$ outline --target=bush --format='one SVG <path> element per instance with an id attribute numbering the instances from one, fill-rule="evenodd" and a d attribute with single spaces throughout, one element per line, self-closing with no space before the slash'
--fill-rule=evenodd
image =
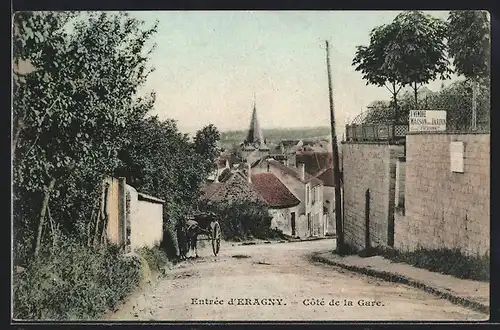
<path id="1" fill-rule="evenodd" d="M 13 315 L 15 319 L 32 320 L 77 320 L 94 319 L 115 306 L 117 302 L 126 297 L 140 283 L 139 260 L 120 255 L 115 247 L 111 247 L 94 250 L 80 244 L 72 240 L 66 240 L 51 252 L 46 250 L 22 272 L 14 275 L 13 284 Z"/>
<path id="2" fill-rule="evenodd" d="M 210 206 L 203 206 L 215 213 L 220 222 L 222 234 L 224 239 L 238 241 L 254 238 L 265 239 L 277 235 L 270 229 L 271 221 L 267 207 L 262 203 L 246 200 L 241 200 L 230 203 L 226 202 L 215 203 Z"/>
<path id="3" fill-rule="evenodd" d="M 145 259 L 149 266 L 151 270 L 160 272 L 169 262 L 167 255 L 163 250 L 158 247 L 149 248 L 144 246 L 143 248 L 139 249 L 138 253 Z"/>

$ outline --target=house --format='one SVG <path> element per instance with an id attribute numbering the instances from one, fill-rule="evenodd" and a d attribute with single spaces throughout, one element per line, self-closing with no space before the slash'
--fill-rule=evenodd
<path id="1" fill-rule="evenodd" d="M 296 160 L 297 166 L 304 164 L 306 173 L 314 176 L 321 171 L 327 168 L 332 166 L 333 162 L 333 157 L 331 152 L 315 152 L 299 151 L 296 155 Z"/>
<path id="2" fill-rule="evenodd" d="M 282 151 L 284 154 L 291 153 L 295 153 L 301 140 L 298 139 L 286 140 L 285 139 L 280 141 L 280 147 Z"/>
<path id="3" fill-rule="evenodd" d="M 319 179 L 305 172 L 305 168 L 303 164 L 299 170 L 286 166 L 274 159 L 267 158 L 256 162 L 251 169 L 251 174 L 265 173 L 266 172 L 272 173 L 285 185 L 287 189 L 295 195 L 301 201 L 298 207 L 299 217 L 299 223 L 306 223 L 306 227 L 304 231 L 298 231 L 298 236 L 302 237 L 313 236 L 322 236 L 325 234 L 323 220 L 323 182 Z"/>
<path id="4" fill-rule="evenodd" d="M 286 161 L 284 164 L 291 167 L 295 167 L 297 166 L 296 159 L 296 153 L 298 149 L 299 151 L 301 140 L 281 140 L 280 144 L 280 148 L 282 152 L 282 154 L 286 156 Z"/>
<path id="5" fill-rule="evenodd" d="M 222 177 L 220 182 L 214 182 L 209 184 L 202 188 L 201 200 L 216 202 L 230 202 L 242 200 L 251 200 L 265 203 L 265 201 L 262 197 L 252 186 L 249 179 L 240 171 L 231 171 L 228 175 L 223 178 Z"/>
<path id="6" fill-rule="evenodd" d="M 335 220 L 335 190 L 334 173 L 332 167 L 329 167 L 322 170 L 315 175 L 316 178 L 322 181 L 324 186 L 323 191 L 323 197 L 324 219 L 324 228 L 325 234 L 335 234 L 336 223 Z"/>
<path id="7" fill-rule="evenodd" d="M 299 210 L 301 201 L 296 197 L 290 191 L 273 173 L 265 172 L 266 173 L 251 174 L 250 178 L 252 185 L 255 189 L 263 198 L 268 206 L 270 214 L 272 218 L 271 223 L 271 228 L 281 230 L 284 234 L 295 237 L 306 231 L 307 227 L 307 223 L 298 223 Z"/>

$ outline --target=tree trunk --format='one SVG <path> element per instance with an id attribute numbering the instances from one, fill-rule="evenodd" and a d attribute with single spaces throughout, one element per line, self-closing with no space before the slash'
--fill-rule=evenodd
<path id="1" fill-rule="evenodd" d="M 393 96 L 395 111 L 395 115 L 394 119 L 396 123 L 399 121 L 399 113 L 398 108 L 397 97 L 398 91 L 396 91 L 396 85 L 397 84 L 393 83 Z"/>
<path id="2" fill-rule="evenodd" d="M 50 198 L 50 194 L 55 184 L 55 179 L 52 179 L 50 183 L 45 192 L 45 193 L 42 205 L 37 233 L 37 240 L 36 238 L 34 253 L 34 254 L 36 258 L 38 254 L 40 249 L 41 243 L 42 231 L 48 204 Z"/>
<path id="3" fill-rule="evenodd" d="M 414 92 L 415 108 L 415 110 L 418 110 L 418 91 L 417 82 L 414 82 L 414 87 L 413 85 Z"/>
<path id="4" fill-rule="evenodd" d="M 16 120 L 16 124 L 12 127 L 15 128 L 15 136 L 13 137 L 12 144 L 12 150 L 13 160 L 15 157 L 15 155 L 17 147 L 18 146 L 21 132 L 23 130 L 24 126 L 24 119 L 22 118 Z"/>

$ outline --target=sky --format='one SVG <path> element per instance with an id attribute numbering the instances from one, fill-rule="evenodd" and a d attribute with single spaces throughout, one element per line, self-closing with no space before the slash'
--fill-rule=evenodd
<path id="1" fill-rule="evenodd" d="M 255 97 L 259 121 L 262 128 L 329 126 L 330 122 L 325 40 L 329 40 L 334 106 L 338 132 L 343 132 L 346 122 L 353 119 L 373 101 L 389 99 L 391 94 L 383 87 L 367 86 L 360 73 L 351 65 L 357 45 L 368 45 L 370 31 L 377 26 L 390 23 L 399 12 L 395 11 L 165 11 L 132 12 L 131 15 L 145 21 L 146 26 L 152 26 L 155 20 L 159 21 L 158 31 L 153 40 L 157 45 L 150 62 L 155 68 L 142 92 L 155 91 L 157 99 L 153 114 L 162 119 L 177 119 L 179 129 L 186 133 L 192 133 L 211 122 L 222 131 L 248 129 Z M 446 19 L 448 11 L 429 11 L 436 17 Z M 438 90 L 442 82 L 436 81 L 426 86 L 432 90 Z"/>

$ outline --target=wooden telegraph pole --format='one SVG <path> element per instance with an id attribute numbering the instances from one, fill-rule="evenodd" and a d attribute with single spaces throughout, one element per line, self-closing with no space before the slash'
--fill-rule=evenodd
<path id="1" fill-rule="evenodd" d="M 334 190 L 335 194 L 335 207 L 336 225 L 337 247 L 337 253 L 343 253 L 344 249 L 344 237 L 342 215 L 341 189 L 340 182 L 339 156 L 336 132 L 335 127 L 335 123 L 332 86 L 330 67 L 329 48 L 328 40 L 326 42 L 326 53 L 328 80 L 331 124 L 332 144 L 333 160 L 334 182 L 335 186 Z"/>

